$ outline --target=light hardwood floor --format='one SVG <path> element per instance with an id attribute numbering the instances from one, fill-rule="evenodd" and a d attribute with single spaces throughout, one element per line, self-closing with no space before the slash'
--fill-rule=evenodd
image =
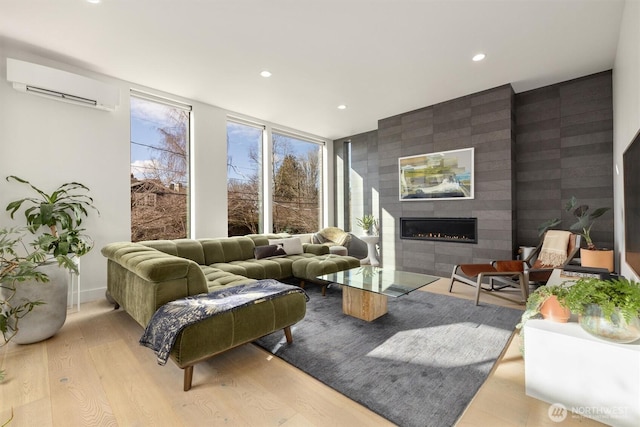
<path id="1" fill-rule="evenodd" d="M 195 366 L 193 388 L 188 392 L 182 392 L 182 372 L 170 360 L 165 367 L 157 365 L 152 351 L 137 344 L 143 329 L 122 310 L 115 311 L 105 300 L 82 304 L 81 312 L 71 313 L 60 333 L 45 342 L 23 346 L 11 344 L 0 349 L 0 369 L 6 370 L 7 378 L 0 385 L 0 425 L 15 413 L 10 426 L 361 426 L 385 426 L 393 424 L 254 345 L 244 345 Z M 496 367 L 458 422 L 458 426 L 558 426 L 547 417 L 549 404 L 525 396 L 524 388 L 524 368 L 516 337 L 509 345 Z M 588 419 L 569 416 L 561 426 L 595 426 L 601 424 Z M 424 288 L 426 292 L 448 293 L 448 280 L 443 279 Z M 452 295 L 470 299 L 474 289 L 457 282 Z M 482 295 L 481 302 L 518 307 L 490 295 Z"/>

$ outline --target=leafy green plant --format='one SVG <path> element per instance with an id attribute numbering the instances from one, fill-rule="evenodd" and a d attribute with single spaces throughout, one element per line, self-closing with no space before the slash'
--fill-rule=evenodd
<path id="1" fill-rule="evenodd" d="M 361 218 L 356 218 L 356 224 L 361 228 L 362 228 L 365 233 L 369 233 L 371 231 L 377 233 L 378 220 L 372 215 L 365 215 Z"/>
<path id="2" fill-rule="evenodd" d="M 0 343 L 0 347 L 8 343 L 17 333 L 19 329 L 19 320 L 25 316 L 37 306 L 44 303 L 40 301 L 13 301 L 18 283 L 28 281 L 45 282 L 49 281 L 48 275 L 36 269 L 47 261 L 47 253 L 40 248 L 30 251 L 23 242 L 24 233 L 18 228 L 1 228 L 0 233 L 0 291 L 0 331 L 3 337 L 3 343 Z"/>
<path id="3" fill-rule="evenodd" d="M 586 305 L 591 304 L 599 305 L 606 320 L 610 320 L 613 313 L 618 309 L 620 313 L 628 322 L 634 317 L 640 317 L 640 283 L 623 278 L 618 279 L 604 280 L 593 278 L 583 278 L 575 282 L 575 283 L 569 290 L 569 292 L 565 299 L 568 306 L 574 314 L 584 314 L 586 309 Z"/>
<path id="4" fill-rule="evenodd" d="M 46 230 L 36 238 L 34 245 L 57 258 L 59 263 L 70 269 L 75 270 L 75 263 L 67 264 L 71 260 L 67 256 L 71 254 L 81 256 L 92 250 L 93 242 L 90 237 L 83 233 L 85 229 L 81 227 L 83 219 L 88 216 L 88 209 L 93 209 L 99 213 L 93 204 L 93 199 L 86 194 L 89 190 L 86 186 L 76 182 L 64 183 L 49 194 L 23 179 L 13 175 L 6 178 L 9 182 L 14 181 L 28 186 L 37 193 L 37 197 L 27 197 L 9 203 L 5 209 L 10 212 L 11 219 L 25 205 L 24 213 L 28 229 L 35 235 L 42 229 Z"/>
<path id="5" fill-rule="evenodd" d="M 544 222 L 537 227 L 538 235 L 538 237 L 541 237 L 547 230 L 556 227 L 563 221 L 557 218 L 553 218 Z"/>
<path id="6" fill-rule="evenodd" d="M 566 298 L 569 292 L 569 288 L 563 284 L 550 286 L 540 286 L 534 291 L 530 293 L 525 306 L 525 310 L 521 318 L 521 322 L 516 325 L 516 329 L 519 330 L 520 342 L 520 350 L 524 355 L 524 326 L 529 319 L 541 318 L 540 310 L 545 301 L 552 296 L 556 296 L 561 306 L 568 308 Z"/>
<path id="7" fill-rule="evenodd" d="M 591 237 L 591 229 L 596 219 L 600 217 L 611 209 L 608 207 L 603 207 L 590 211 L 589 205 L 583 204 L 579 205 L 574 195 L 565 205 L 565 210 L 573 215 L 578 220 L 574 224 L 570 226 L 569 230 L 574 231 L 583 236 L 587 245 L 587 249 L 593 250 L 597 249 Z M 561 224 L 563 220 L 556 218 L 552 218 L 540 224 L 537 229 L 539 237 L 541 236 L 549 229 L 557 226 Z"/>
<path id="8" fill-rule="evenodd" d="M 591 211 L 587 204 L 577 205 L 577 199 L 573 196 L 565 206 L 565 210 L 572 213 L 576 217 L 577 221 L 570 228 L 571 231 L 576 231 L 582 236 L 583 236 L 587 245 L 587 249 L 593 250 L 597 249 L 591 238 L 591 229 L 596 219 L 600 217 L 611 209 L 608 207 L 602 207 Z"/>
<path id="9" fill-rule="evenodd" d="M 568 307 L 566 300 L 570 289 L 562 284 L 561 285 L 547 286 L 541 286 L 539 287 L 529 295 L 521 321 L 516 327 L 519 329 L 523 327 L 527 320 L 540 317 L 540 308 L 547 299 L 552 296 L 556 296 L 560 304 L 564 307 Z"/>
<path id="10" fill-rule="evenodd" d="M 556 285 L 552 286 L 541 286 L 539 287 L 529 295 L 526 305 L 526 310 L 530 310 L 538 312 L 543 303 L 551 296 L 556 296 L 560 304 L 565 307 L 568 307 L 565 300 L 569 292 L 569 288 L 562 285 Z"/>

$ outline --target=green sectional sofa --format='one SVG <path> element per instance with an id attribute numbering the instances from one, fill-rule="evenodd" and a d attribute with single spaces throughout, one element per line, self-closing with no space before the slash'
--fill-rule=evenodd
<path id="1" fill-rule="evenodd" d="M 302 253 L 263 259 L 255 259 L 255 247 L 269 245 L 269 239 L 283 239 L 288 235 L 248 235 L 249 236 L 212 239 L 186 239 L 112 243 L 102 248 L 102 253 L 107 259 L 107 291 L 111 298 L 141 325 L 145 328 L 158 308 L 171 301 L 232 286 L 241 286 L 262 279 L 281 279 L 296 278 L 304 282 L 312 280 L 319 275 L 357 267 L 361 264 L 357 258 L 330 254 L 327 246 L 305 243 Z M 251 305 L 201 321 L 185 328 L 179 335 L 170 354 L 171 359 L 184 371 L 184 390 L 190 390 L 194 364 L 223 351 L 254 340 L 283 328 L 288 341 L 291 341 L 290 326 L 303 318 L 306 310 L 306 297 L 298 292 Z"/>

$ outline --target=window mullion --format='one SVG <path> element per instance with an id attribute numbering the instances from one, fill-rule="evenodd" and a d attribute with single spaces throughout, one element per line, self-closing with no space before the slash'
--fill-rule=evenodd
<path id="1" fill-rule="evenodd" d="M 262 203 L 263 207 L 263 216 L 262 220 L 263 232 L 268 233 L 273 233 L 273 176 L 274 172 L 273 170 L 274 160 L 272 147 L 273 147 L 271 127 L 267 126 L 263 133 L 263 166 L 262 170 L 263 174 L 263 198 Z"/>

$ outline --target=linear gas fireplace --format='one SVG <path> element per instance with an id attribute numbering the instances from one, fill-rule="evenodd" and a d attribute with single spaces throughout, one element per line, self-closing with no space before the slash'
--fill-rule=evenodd
<path id="1" fill-rule="evenodd" d="M 461 243 L 477 243 L 477 218 L 400 218 L 400 238 L 405 239 L 458 242 Z"/>

